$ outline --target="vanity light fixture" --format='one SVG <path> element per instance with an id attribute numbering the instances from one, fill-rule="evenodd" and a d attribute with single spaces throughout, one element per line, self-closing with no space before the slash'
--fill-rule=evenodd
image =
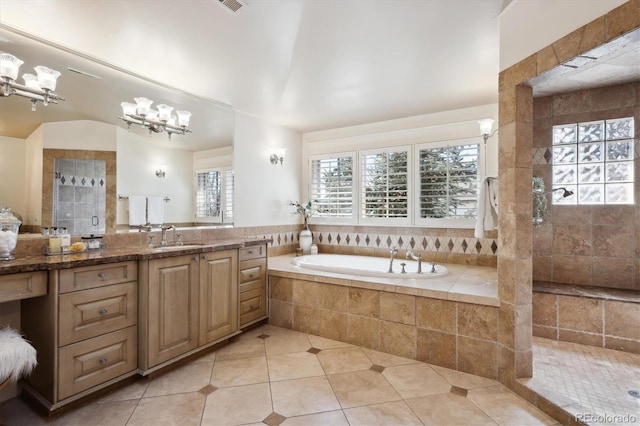
<path id="1" fill-rule="evenodd" d="M 283 163 L 285 153 L 286 149 L 281 149 L 276 152 L 272 154 L 271 153 L 270 160 L 271 164 L 276 165 L 277 165 L 279 162 L 281 166 Z"/>
<path id="2" fill-rule="evenodd" d="M 488 119 L 484 119 L 477 121 L 480 126 L 480 132 L 483 139 L 485 145 L 486 145 L 487 139 L 491 137 L 496 133 L 498 129 L 497 129 L 492 133 L 491 131 L 493 126 L 494 120 L 489 118 Z"/>
<path id="3" fill-rule="evenodd" d="M 160 133 L 167 132 L 170 141 L 172 134 L 176 133 L 182 135 L 192 132 L 186 128 L 189 126 L 191 113 L 187 111 L 176 111 L 176 115 L 172 114 L 173 107 L 163 104 L 157 104 L 157 110 L 151 109 L 152 100 L 143 97 L 135 98 L 136 103 L 122 102 L 123 116 L 118 117 L 127 123 L 128 129 L 134 124 L 149 128 L 149 133 Z"/>
<path id="4" fill-rule="evenodd" d="M 23 74 L 24 85 L 16 82 L 20 66 L 25 62 L 10 54 L 5 52 L 0 52 L 0 97 L 7 97 L 13 95 L 17 95 L 31 99 L 32 106 L 31 110 L 35 112 L 37 102 L 41 101 L 45 107 L 50 103 L 57 103 L 65 100 L 63 97 L 54 93 L 58 77 L 60 76 L 60 72 L 51 69 L 44 66 L 39 66 L 33 67 L 37 75 L 31 74 Z"/>

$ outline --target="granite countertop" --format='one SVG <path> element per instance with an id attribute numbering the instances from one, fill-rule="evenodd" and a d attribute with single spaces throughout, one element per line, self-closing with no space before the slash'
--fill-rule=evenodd
<path id="1" fill-rule="evenodd" d="M 241 248 L 269 243 L 272 239 L 247 238 L 245 239 L 229 239 L 191 243 L 185 242 L 182 246 L 154 247 L 143 246 L 139 247 L 120 247 L 103 250 L 88 251 L 81 253 L 74 253 L 59 255 L 50 255 L 40 254 L 24 256 L 8 261 L 0 261 L 0 275 L 46 270 L 63 269 L 82 266 L 89 266 L 124 261 L 134 261 L 170 257 L 181 255 Z"/>

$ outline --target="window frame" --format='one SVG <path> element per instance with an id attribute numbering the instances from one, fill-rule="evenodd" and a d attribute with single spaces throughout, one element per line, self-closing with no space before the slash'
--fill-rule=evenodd
<path id="1" fill-rule="evenodd" d="M 462 138 L 460 139 L 420 143 L 414 144 L 414 156 L 413 160 L 415 173 L 414 174 L 414 186 L 415 190 L 413 194 L 414 202 L 414 226 L 437 228 L 475 228 L 477 220 L 477 209 L 476 212 L 476 217 L 472 219 L 448 218 L 421 218 L 420 211 L 421 207 L 420 186 L 421 181 L 420 170 L 420 156 L 419 154 L 421 150 L 464 145 L 478 145 L 477 179 L 478 178 L 477 196 L 479 191 L 479 186 L 485 177 L 482 171 L 486 170 L 485 163 L 485 150 L 481 141 L 476 138 Z"/>
<path id="2" fill-rule="evenodd" d="M 315 223 L 320 224 L 324 223 L 339 224 L 357 224 L 358 200 L 357 198 L 358 190 L 357 186 L 359 181 L 358 174 L 359 169 L 357 151 L 348 151 L 344 152 L 332 153 L 310 156 L 309 155 L 308 162 L 309 171 L 308 176 L 308 190 L 309 198 L 313 198 L 313 175 L 314 171 L 313 166 L 313 161 L 331 159 L 335 159 L 343 157 L 351 157 L 352 161 L 352 212 L 351 217 L 349 217 L 314 216 L 310 218 L 309 223 Z"/>
<path id="3" fill-rule="evenodd" d="M 231 216 L 225 214 L 225 210 L 228 204 L 227 172 L 234 172 L 233 167 L 229 166 L 222 167 L 211 167 L 194 170 L 194 221 L 197 223 L 207 223 L 224 224 L 233 223 L 234 212 L 232 212 Z M 213 172 L 219 172 L 221 175 L 221 185 L 220 189 L 221 193 L 220 207 L 220 215 L 215 216 L 201 217 L 197 216 L 198 206 L 198 175 L 204 173 L 210 173 Z M 231 202 L 234 207 L 234 200 L 232 199 Z M 232 197 L 234 192 L 232 187 Z"/>

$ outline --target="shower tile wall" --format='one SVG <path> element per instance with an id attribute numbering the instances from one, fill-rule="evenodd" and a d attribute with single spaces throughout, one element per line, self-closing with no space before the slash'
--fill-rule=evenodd
<path id="1" fill-rule="evenodd" d="M 640 81 L 626 84 L 574 92 L 534 99 L 533 175 L 544 178 L 547 189 L 551 187 L 552 158 L 550 154 L 552 125 L 627 117 L 635 117 L 635 205 L 596 205 L 550 206 L 550 214 L 545 224 L 533 230 L 533 280 L 560 283 L 640 290 L 640 209 L 637 204 L 640 199 L 640 142 Z"/>
<path id="2" fill-rule="evenodd" d="M 56 205 L 53 225 L 59 228 L 65 227 L 69 233 L 74 235 L 85 234 L 100 234 L 105 232 L 106 168 L 106 162 L 102 160 L 86 160 L 57 158 L 55 162 L 56 177 L 54 181 L 54 198 Z"/>

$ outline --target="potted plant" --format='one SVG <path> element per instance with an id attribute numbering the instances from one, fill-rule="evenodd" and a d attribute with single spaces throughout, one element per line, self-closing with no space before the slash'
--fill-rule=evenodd
<path id="1" fill-rule="evenodd" d="M 317 205 L 316 207 L 317 200 L 309 200 L 303 204 L 298 201 L 292 201 L 288 204 L 296 208 L 295 213 L 302 215 L 304 222 L 304 226 L 299 236 L 299 241 L 300 247 L 303 251 L 303 254 L 310 254 L 310 251 L 312 243 L 312 234 L 308 227 L 308 219 L 318 212 Z"/>

